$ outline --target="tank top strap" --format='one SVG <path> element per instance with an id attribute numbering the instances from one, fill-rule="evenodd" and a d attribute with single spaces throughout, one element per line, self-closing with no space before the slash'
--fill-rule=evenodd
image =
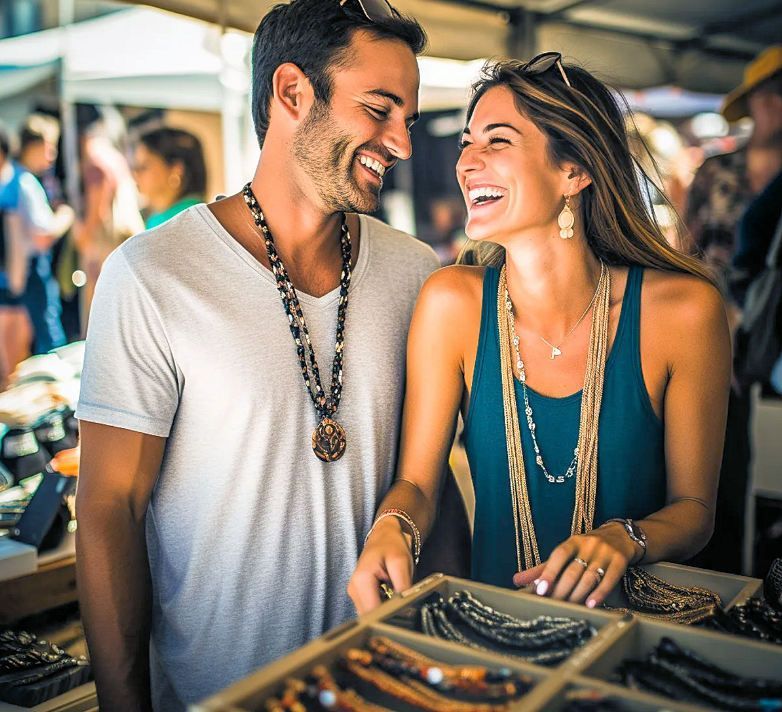
<path id="1" fill-rule="evenodd" d="M 469 429 L 473 413 L 483 395 L 482 385 L 487 379 L 486 369 L 490 372 L 495 368 L 499 358 L 499 343 L 497 327 L 497 290 L 499 282 L 499 269 L 492 267 L 486 267 L 484 271 L 480 330 L 470 394 L 470 401 L 465 428 Z"/>
<path id="2" fill-rule="evenodd" d="M 633 264 L 629 269 L 624 293 L 619 321 L 616 334 L 609 358 L 611 362 L 621 361 L 621 365 L 615 363 L 612 368 L 620 368 L 627 376 L 629 371 L 640 369 L 640 315 L 643 268 Z"/>

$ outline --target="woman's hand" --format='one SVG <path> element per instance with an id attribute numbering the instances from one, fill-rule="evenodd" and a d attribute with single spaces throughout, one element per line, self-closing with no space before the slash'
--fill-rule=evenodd
<path id="1" fill-rule="evenodd" d="M 403 591 L 411 586 L 414 567 L 412 552 L 412 538 L 403 531 L 400 521 L 395 517 L 386 517 L 376 524 L 367 541 L 347 588 L 348 594 L 353 601 L 359 615 L 369 612 L 381 604 L 380 583 L 389 583 L 394 591 Z"/>
<path id="2" fill-rule="evenodd" d="M 554 549 L 549 559 L 540 565 L 514 575 L 514 585 L 521 587 L 534 583 L 537 594 L 571 602 L 585 602 L 590 609 L 601 604 L 621 579 L 629 565 L 641 557 L 640 547 L 634 544 L 620 524 L 612 523 L 594 530 L 588 534 L 572 536 Z"/>

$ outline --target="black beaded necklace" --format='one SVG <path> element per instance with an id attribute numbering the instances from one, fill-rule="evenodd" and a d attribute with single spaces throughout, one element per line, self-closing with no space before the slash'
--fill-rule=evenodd
<path id="1" fill-rule="evenodd" d="M 296 291 L 276 250 L 273 237 L 249 182 L 243 189 L 243 195 L 257 227 L 262 231 L 264 243 L 295 344 L 305 385 L 318 413 L 319 422 L 312 435 L 312 447 L 316 457 L 325 462 L 332 462 L 342 457 L 346 448 L 346 436 L 343 427 L 333 419 L 339 405 L 342 390 L 343 374 L 342 370 L 344 343 L 344 331 L 351 274 L 351 241 L 344 214 L 342 214 L 340 239 L 341 243 L 342 265 L 337 321 L 335 354 L 333 362 L 330 392 L 328 397 L 323 389 L 314 350 Z M 307 352 L 309 356 L 309 367 L 307 361 Z"/>

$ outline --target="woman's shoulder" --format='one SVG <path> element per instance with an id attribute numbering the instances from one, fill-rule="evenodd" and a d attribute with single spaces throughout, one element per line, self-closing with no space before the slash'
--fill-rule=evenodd
<path id="1" fill-rule="evenodd" d="M 722 328 L 727 319 L 725 303 L 718 289 L 707 280 L 699 276 L 687 273 L 647 268 L 644 272 L 642 296 L 644 311 L 652 317 L 651 322 L 663 333 L 674 334 L 678 333 L 689 338 Z"/>
<path id="2" fill-rule="evenodd" d="M 427 279 L 422 289 L 421 298 L 430 301 L 449 305 L 449 309 L 455 307 L 462 307 L 467 303 L 482 299 L 483 280 L 487 268 L 483 266 L 463 265 L 450 265 L 434 271 Z"/>
<path id="3" fill-rule="evenodd" d="M 702 277 L 692 274 L 659 269 L 645 268 L 644 273 L 643 288 L 644 296 L 653 304 L 663 309 L 678 308 L 688 308 L 697 311 L 722 306 L 723 302 L 720 292 L 714 285 Z"/>

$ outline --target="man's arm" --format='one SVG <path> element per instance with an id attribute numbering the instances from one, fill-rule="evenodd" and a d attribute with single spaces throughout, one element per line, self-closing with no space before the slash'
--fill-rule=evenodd
<path id="1" fill-rule="evenodd" d="M 26 172 L 20 179 L 20 212 L 24 213 L 31 230 L 31 238 L 34 249 L 39 252 L 45 252 L 53 246 L 73 224 L 75 217 L 73 210 L 67 205 L 60 205 L 54 212 L 50 206 L 45 191 L 36 177 Z"/>
<path id="2" fill-rule="evenodd" d="M 151 585 L 145 538 L 145 518 L 147 507 L 159 470 L 166 439 L 129 430 L 89 422 L 82 420 L 80 424 L 81 460 L 76 502 L 78 521 L 77 540 L 77 575 L 81 612 L 95 676 L 100 709 L 131 711 L 151 710 L 149 663 L 149 647 L 151 604 Z"/>

